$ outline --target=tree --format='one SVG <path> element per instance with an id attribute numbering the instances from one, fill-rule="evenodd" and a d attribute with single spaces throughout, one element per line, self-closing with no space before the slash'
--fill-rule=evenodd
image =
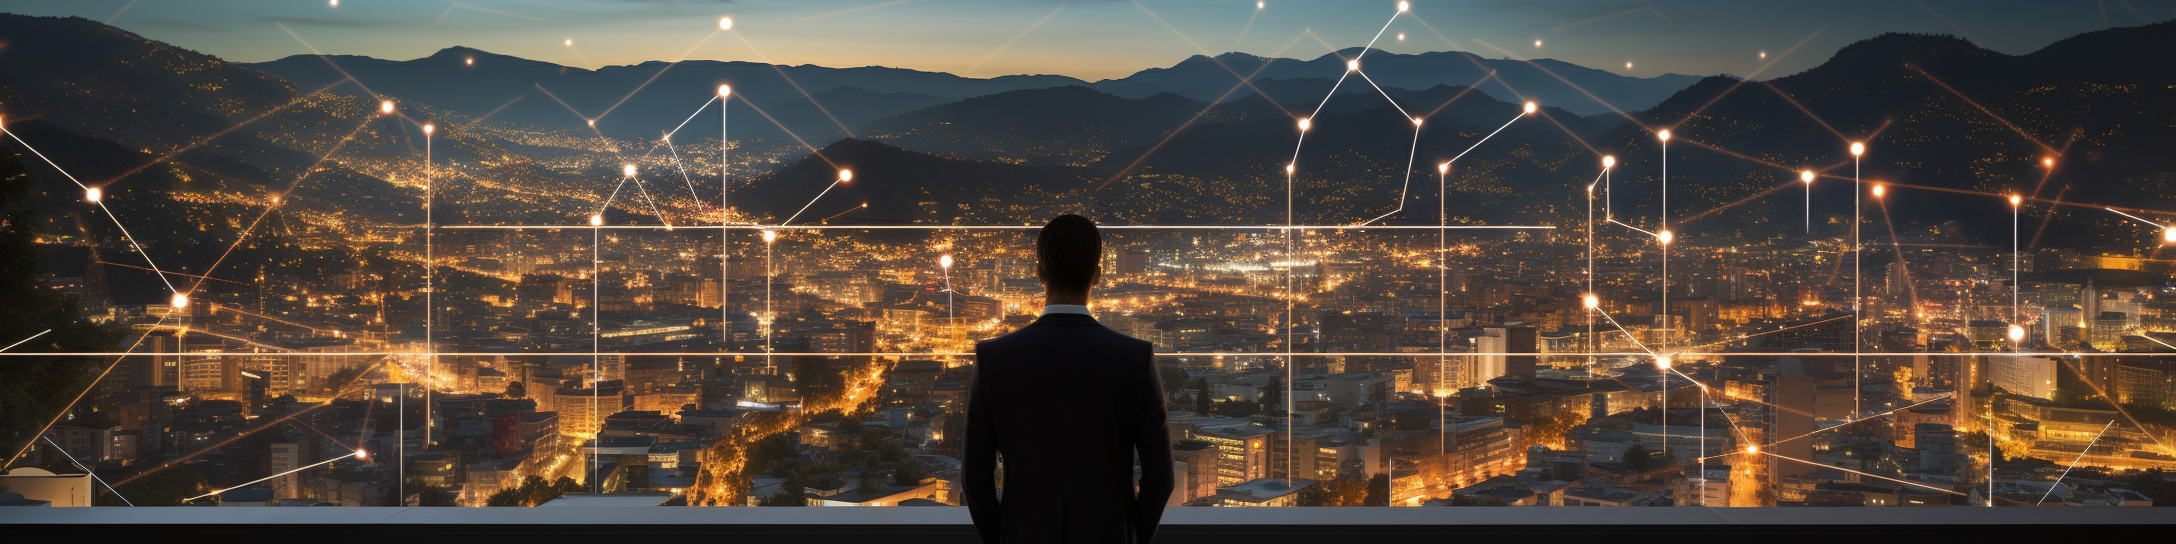
<path id="1" fill-rule="evenodd" d="M 856 493 L 862 495 L 875 495 L 882 494 L 885 488 L 884 481 L 873 474 L 865 473 L 859 479 L 857 486 Z"/>
<path id="2" fill-rule="evenodd" d="M 759 506 L 807 506 L 806 498 L 799 489 L 783 489 L 759 501 Z"/>
<path id="3" fill-rule="evenodd" d="M 406 481 L 405 489 L 409 490 L 407 496 L 415 498 L 412 502 L 415 506 L 436 507 L 446 507 L 459 506 L 456 502 L 456 495 L 449 487 L 430 485 L 420 478 L 412 477 Z"/>
<path id="4" fill-rule="evenodd" d="M 1338 478 L 1320 482 L 1301 491 L 1296 499 L 1299 506 L 1362 506 L 1368 504 L 1368 482 L 1351 478 Z"/>
<path id="5" fill-rule="evenodd" d="M 1642 444 L 1636 443 L 1628 447 L 1622 454 L 1622 462 L 1635 472 L 1646 472 L 1654 468 L 1655 460 L 1652 454 Z"/>
<path id="6" fill-rule="evenodd" d="M 1372 476 L 1367 482 L 1362 504 L 1370 506 L 1380 505 L 1385 506 L 1391 506 L 1392 500 L 1389 475 L 1381 473 Z"/>
<path id="7" fill-rule="evenodd" d="M 926 476 L 918 462 L 909 461 L 901 464 L 894 473 L 893 478 L 895 484 L 905 486 L 909 485 L 918 486 Z"/>
<path id="8" fill-rule="evenodd" d="M 512 381 L 508 383 L 503 395 L 508 398 L 526 398 L 526 387 L 524 383 L 520 381 Z"/>
<path id="9" fill-rule="evenodd" d="M 570 478 L 563 476 L 554 481 L 548 482 L 540 477 L 531 475 L 524 478 L 520 486 L 503 490 L 488 497 L 486 502 L 488 506 L 518 506 L 533 507 L 564 496 L 568 492 L 579 490 L 581 486 Z"/>
<path id="10" fill-rule="evenodd" d="M 0 337 L 4 343 L 40 335 L 9 350 L 13 352 L 108 352 L 120 342 L 120 333 L 102 328 L 82 318 L 75 300 L 44 285 L 45 268 L 34 240 L 38 219 L 27 207 L 34 184 L 14 154 L 0 154 L 0 307 Z M 99 371 L 114 363 L 81 358 L 34 357 L 11 357 L 5 362 L 6 378 L 0 380 L 0 457 L 0 466 L 12 462 L 17 454 L 36 442 L 42 428 L 69 409 L 84 411 L 91 403 L 71 404 Z"/>
<path id="11" fill-rule="evenodd" d="M 1207 415 L 1211 412 L 1212 404 L 1209 387 L 1206 377 L 1197 377 L 1190 388 L 1194 390 L 1194 412 L 1198 415 Z"/>
<path id="12" fill-rule="evenodd" d="M 206 477 L 193 465 L 178 465 L 145 473 L 130 483 L 118 486 L 123 494 L 137 506 L 179 506 L 208 504 L 204 501 L 216 501 L 211 497 L 185 503 L 185 499 L 197 496 L 209 491 Z"/>
<path id="13" fill-rule="evenodd" d="M 1284 386 L 1281 377 L 1272 375 L 1260 394 L 1261 411 L 1273 414 L 1280 414 L 1284 412 L 1282 404 L 1283 400 Z"/>

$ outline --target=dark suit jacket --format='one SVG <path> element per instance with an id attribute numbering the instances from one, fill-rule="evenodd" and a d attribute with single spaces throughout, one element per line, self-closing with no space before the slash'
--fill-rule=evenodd
<path id="1" fill-rule="evenodd" d="M 965 500 L 985 544 L 1061 542 L 1150 543 L 1174 484 L 1165 396 L 1149 343 L 1106 328 L 1086 314 L 1050 314 L 1020 330 L 978 343 L 968 405 L 964 468 Z M 1005 493 L 999 501 L 994 474 L 1000 453 L 1005 465 Z M 1135 454 L 1142 467 L 1138 492 L 1133 481 Z"/>

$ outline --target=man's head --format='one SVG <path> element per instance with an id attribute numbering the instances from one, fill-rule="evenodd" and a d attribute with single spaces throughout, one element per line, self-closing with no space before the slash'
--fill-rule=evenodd
<path id="1" fill-rule="evenodd" d="M 1079 215 L 1067 214 L 1056 217 L 1041 229 L 1036 240 L 1037 274 L 1051 296 L 1085 297 L 1100 275 L 1101 244 L 1099 231 L 1092 221 Z"/>

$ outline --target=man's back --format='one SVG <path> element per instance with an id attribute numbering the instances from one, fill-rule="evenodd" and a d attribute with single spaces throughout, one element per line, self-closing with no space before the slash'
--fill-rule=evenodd
<path id="1" fill-rule="evenodd" d="M 1152 536 L 1173 485 L 1165 399 L 1149 343 L 1109 330 L 1087 315 L 1053 313 L 1016 332 L 978 343 L 968 414 L 965 468 L 966 501 L 985 542 L 1147 542 Z M 1005 466 L 1005 492 L 1001 502 L 995 493 L 993 471 L 1001 452 Z M 1143 472 L 1138 495 L 1133 482 L 1134 459 L 1138 451 Z"/>

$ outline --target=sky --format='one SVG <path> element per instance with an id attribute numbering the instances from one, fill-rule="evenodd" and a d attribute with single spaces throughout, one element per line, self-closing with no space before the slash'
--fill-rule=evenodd
<path id="1" fill-rule="evenodd" d="M 455 45 L 585 68 L 684 58 L 842 66 L 887 66 L 986 77 L 1014 74 L 1057 74 L 1092 80 L 1121 77 L 1146 68 L 1170 66 L 1191 55 L 1232 52 L 1305 59 L 1370 42 L 1391 52 L 1466 51 L 1493 58 L 1552 58 L 1641 78 L 1667 73 L 1777 77 L 1816 66 L 1844 45 L 1887 32 L 1950 33 L 2003 53 L 2024 54 L 2076 33 L 2176 19 L 2176 0 L 1841 0 L 1817 1 L 1675 0 L 1411 0 L 1410 12 L 1398 14 L 1396 0 L 1264 0 L 1140 0 L 463 0 L 0 0 L 0 11 L 33 15 L 80 16 L 231 61 L 254 62 L 316 52 L 408 60 Z M 732 31 L 718 31 L 723 17 L 731 17 Z"/>

